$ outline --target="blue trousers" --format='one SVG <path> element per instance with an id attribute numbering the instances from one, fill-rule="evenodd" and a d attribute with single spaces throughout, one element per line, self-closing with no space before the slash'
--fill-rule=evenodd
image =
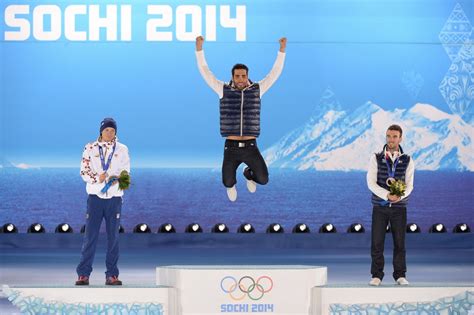
<path id="1" fill-rule="evenodd" d="M 102 199 L 95 195 L 89 195 L 87 202 L 86 227 L 83 242 L 80 262 L 76 269 L 78 276 L 90 276 L 95 255 L 98 238 L 101 224 L 105 218 L 107 237 L 106 272 L 106 277 L 115 276 L 119 275 L 117 264 L 119 256 L 119 246 L 118 242 L 122 201 L 122 197 L 114 197 L 110 199 Z"/>

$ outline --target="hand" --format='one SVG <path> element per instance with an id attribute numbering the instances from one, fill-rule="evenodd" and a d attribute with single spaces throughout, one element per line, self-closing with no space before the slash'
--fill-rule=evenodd
<path id="1" fill-rule="evenodd" d="M 401 197 L 394 195 L 388 194 L 388 196 L 387 196 L 390 202 L 393 203 L 399 202 L 401 199 Z"/>
<path id="2" fill-rule="evenodd" d="M 100 173 L 99 179 L 99 183 L 103 183 L 105 180 L 107 176 L 107 173 L 105 172 L 101 174 Z"/>
<path id="3" fill-rule="evenodd" d="M 204 42 L 204 38 L 203 36 L 199 36 L 197 37 L 196 38 L 196 51 L 201 51 L 202 49 L 202 47 Z"/>
<path id="4" fill-rule="evenodd" d="M 285 52 L 287 42 L 287 38 L 285 37 L 281 37 L 283 38 L 279 39 L 280 48 L 280 52 Z"/>

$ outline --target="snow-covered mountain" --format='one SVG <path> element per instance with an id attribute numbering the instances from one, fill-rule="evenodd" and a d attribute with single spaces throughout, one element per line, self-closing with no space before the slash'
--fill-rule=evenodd
<path id="1" fill-rule="evenodd" d="M 372 102 L 368 102 L 354 111 L 350 112 L 343 110 L 330 90 L 327 90 L 316 110 L 312 115 L 307 123 L 286 135 L 276 143 L 262 153 L 270 167 L 292 168 L 300 170 L 366 170 L 371 153 L 380 151 L 385 143 L 385 133 L 388 126 L 392 124 L 399 124 L 404 131 L 402 144 L 403 150 L 414 158 L 417 170 L 433 170 L 446 169 L 462 171 L 474 171 L 474 126 L 467 123 L 458 116 L 446 113 L 429 104 L 417 104 L 409 109 L 403 109 L 385 110 Z"/>

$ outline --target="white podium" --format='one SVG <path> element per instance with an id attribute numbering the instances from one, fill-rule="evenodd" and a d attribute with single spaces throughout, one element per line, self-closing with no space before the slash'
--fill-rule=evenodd
<path id="1" fill-rule="evenodd" d="M 157 268 L 156 285 L 165 286 L 176 288 L 177 292 L 177 314 L 188 315 L 207 314 L 231 314 L 254 313 L 290 314 L 311 314 L 312 300 L 311 289 L 316 286 L 324 286 L 327 282 L 327 267 L 294 265 L 278 266 L 205 266 L 163 266 Z"/>
<path id="2" fill-rule="evenodd" d="M 336 315 L 353 313 L 356 314 L 457 314 L 461 315 L 474 314 L 474 289 L 472 286 L 438 285 L 434 284 L 428 285 L 417 285 L 401 286 L 383 283 L 381 287 L 357 286 L 327 286 L 320 288 L 313 288 L 312 291 L 314 304 L 312 315 Z"/>

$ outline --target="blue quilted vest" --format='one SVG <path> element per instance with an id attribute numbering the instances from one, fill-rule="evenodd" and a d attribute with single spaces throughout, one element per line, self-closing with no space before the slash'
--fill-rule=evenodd
<path id="1" fill-rule="evenodd" d="M 223 88 L 223 96 L 220 100 L 220 132 L 223 137 L 234 136 L 251 136 L 258 137 L 260 133 L 260 111 L 261 105 L 260 92 L 260 88 L 258 84 L 253 84 L 242 90 L 232 88 L 231 83 L 225 84 Z"/>
<path id="2" fill-rule="evenodd" d="M 389 177 L 388 171 L 386 160 L 391 168 L 394 164 L 390 158 L 386 159 L 384 153 L 386 144 L 381 152 L 376 154 L 377 165 L 378 169 L 377 174 L 377 184 L 381 187 L 390 190 L 390 189 L 386 182 Z M 399 161 L 395 171 L 394 179 L 405 181 L 406 170 L 410 161 L 410 156 L 404 154 L 402 149 L 400 146 L 400 152 Z M 382 206 L 385 200 L 380 198 L 374 194 L 372 194 L 372 204 L 375 206 Z M 409 197 L 406 197 L 399 202 L 391 204 L 391 207 L 406 207 L 408 202 Z M 386 206 L 390 206 L 387 203 Z"/>

